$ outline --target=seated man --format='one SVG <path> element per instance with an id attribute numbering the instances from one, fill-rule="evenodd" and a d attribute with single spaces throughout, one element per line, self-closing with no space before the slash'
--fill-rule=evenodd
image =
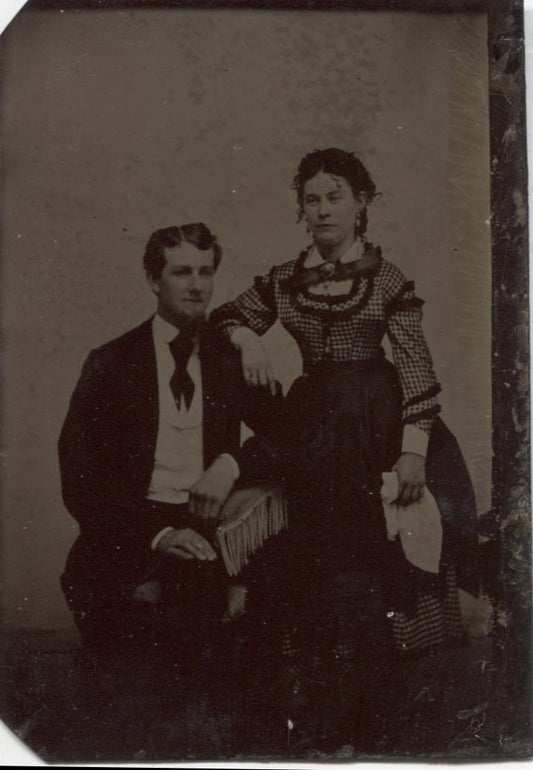
<path id="1" fill-rule="evenodd" d="M 134 637 L 148 608 L 179 584 L 186 592 L 194 587 L 215 614 L 223 615 L 222 590 L 229 584 L 211 541 L 219 512 L 237 480 L 263 478 L 268 454 L 260 433 L 276 396 L 245 384 L 238 355 L 212 331 L 205 317 L 222 251 L 217 241 L 204 224 L 191 224 L 154 231 L 145 249 L 144 266 L 149 285 L 157 298 L 157 314 L 136 328 L 90 353 L 74 392 L 59 441 L 59 451 L 64 503 L 81 528 L 60 581 L 85 645 L 103 645 Z M 241 419 L 256 433 L 240 448 Z M 209 612 L 209 607 L 202 605 L 195 614 Z"/>

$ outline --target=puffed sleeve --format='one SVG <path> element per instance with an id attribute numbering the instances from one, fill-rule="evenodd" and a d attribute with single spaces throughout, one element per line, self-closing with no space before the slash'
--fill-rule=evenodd
<path id="1" fill-rule="evenodd" d="M 235 330 L 245 326 L 261 336 L 277 321 L 277 312 L 275 296 L 275 268 L 263 276 L 255 277 L 252 287 L 241 294 L 234 300 L 229 302 L 214 310 L 210 316 L 211 322 L 229 339 Z"/>
<path id="2" fill-rule="evenodd" d="M 394 362 L 401 380 L 403 395 L 403 412 L 404 436 L 411 426 L 429 434 L 435 417 L 441 409 L 436 397 L 442 388 L 436 379 L 431 356 L 422 329 L 422 300 L 416 296 L 414 282 L 406 280 L 401 271 L 389 263 L 389 270 L 384 292 L 386 323 L 386 331 L 391 343 Z"/>

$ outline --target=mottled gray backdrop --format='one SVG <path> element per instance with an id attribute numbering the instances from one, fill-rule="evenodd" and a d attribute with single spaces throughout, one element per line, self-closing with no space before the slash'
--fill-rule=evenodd
<path id="1" fill-rule="evenodd" d="M 62 504 L 55 446 L 71 393 L 87 351 L 140 322 L 154 310 L 141 268 L 142 249 L 152 229 L 202 219 L 217 234 L 226 252 L 219 273 L 215 305 L 233 296 L 274 263 L 293 258 L 309 241 L 303 224 L 296 225 L 296 203 L 289 185 L 300 157 L 312 149 L 335 145 L 360 153 L 383 196 L 371 206 L 369 236 L 415 283 L 425 301 L 425 328 L 442 388 L 443 417 L 458 436 L 475 483 L 481 514 L 490 505 L 490 286 L 488 82 L 485 15 L 400 12 L 305 12 L 250 10 L 23 11 L 4 34 L 2 113 L 3 126 L 2 279 L 5 379 L 3 402 L 4 454 L 2 556 L 7 622 L 15 628 L 66 628 L 71 624 L 57 581 L 77 528 Z M 277 374 L 287 387 L 300 366 L 294 343 L 277 327 L 267 335 Z"/>

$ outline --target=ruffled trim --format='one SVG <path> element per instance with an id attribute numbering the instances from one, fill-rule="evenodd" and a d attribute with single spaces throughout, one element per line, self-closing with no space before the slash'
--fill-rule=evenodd
<path id="1" fill-rule="evenodd" d="M 365 255 L 353 267 L 353 282 L 350 290 L 347 294 L 335 296 L 311 294 L 308 286 L 300 286 L 302 277 L 311 271 L 316 272 L 316 268 L 303 268 L 304 264 L 308 254 L 308 250 L 301 253 L 296 263 L 293 275 L 286 281 L 285 285 L 290 291 L 295 292 L 294 301 L 301 311 L 326 315 L 334 313 L 337 318 L 346 315 L 357 315 L 367 305 L 372 293 L 375 275 L 382 263 L 381 251 L 380 247 L 373 248 L 370 244 L 365 244 Z"/>
<path id="2" fill-rule="evenodd" d="M 255 276 L 253 287 L 257 292 L 262 302 L 268 307 L 273 307 L 275 303 L 274 283 L 271 279 L 267 284 L 263 276 Z"/>
<path id="3" fill-rule="evenodd" d="M 418 395 L 413 397 L 403 404 L 403 408 L 405 409 L 428 400 L 436 396 L 440 393 L 442 389 L 440 383 L 436 382 L 434 385 L 424 392 Z"/>
<path id="4" fill-rule="evenodd" d="M 430 419 L 436 416 L 441 410 L 441 407 L 438 403 L 437 405 L 413 414 L 406 416 L 403 420 L 404 425 L 415 423 L 421 420 L 426 419 Z"/>
<path id="5" fill-rule="evenodd" d="M 415 285 L 414 281 L 406 281 L 402 286 L 398 293 L 392 298 L 385 309 L 385 313 L 387 317 L 398 311 L 408 310 L 422 307 L 425 303 L 425 301 L 416 296 L 408 297 L 404 295 L 415 290 Z"/>

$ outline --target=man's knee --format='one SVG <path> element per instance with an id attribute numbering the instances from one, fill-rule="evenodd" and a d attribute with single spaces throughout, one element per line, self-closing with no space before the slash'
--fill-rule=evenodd
<path id="1" fill-rule="evenodd" d="M 84 647 L 92 649 L 104 649 L 121 648 L 150 645 L 157 641 L 163 622 L 163 614 L 161 608 L 153 604 L 135 602 L 132 597 L 117 603 L 93 604 L 82 610 L 78 609 L 73 611 L 73 618 L 80 634 L 80 641 Z"/>

